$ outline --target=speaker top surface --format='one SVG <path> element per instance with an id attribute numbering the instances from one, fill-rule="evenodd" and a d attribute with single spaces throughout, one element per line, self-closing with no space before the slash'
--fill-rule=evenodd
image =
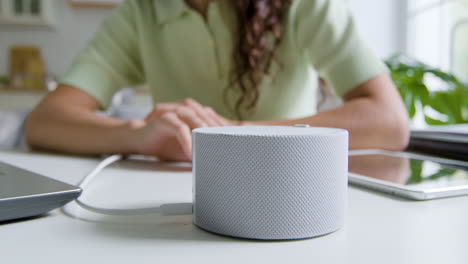
<path id="1" fill-rule="evenodd" d="M 334 128 L 316 127 L 307 127 L 302 125 L 300 126 L 230 126 L 220 127 L 198 128 L 193 130 L 193 133 L 221 135 L 244 136 L 266 136 L 270 137 L 279 136 L 323 136 L 332 135 L 347 134 L 348 132 L 343 129 Z"/>

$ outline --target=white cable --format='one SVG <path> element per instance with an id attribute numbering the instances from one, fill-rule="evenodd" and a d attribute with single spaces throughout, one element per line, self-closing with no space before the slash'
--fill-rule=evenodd
<path id="1" fill-rule="evenodd" d="M 79 182 L 78 186 L 84 190 L 84 189 L 94 178 L 97 174 L 98 174 L 105 168 L 113 163 L 123 159 L 123 155 L 112 155 L 104 159 L 90 172 Z"/>
<path id="2" fill-rule="evenodd" d="M 186 215 L 192 213 L 192 204 L 190 203 L 164 204 L 160 206 L 156 207 L 145 208 L 131 209 L 119 209 L 103 208 L 90 205 L 84 202 L 78 197 L 75 201 L 82 208 L 95 213 L 107 215 L 120 216 L 130 216 L 148 214 L 158 213 L 162 215 Z M 89 183 L 105 168 L 115 162 L 123 159 L 123 155 L 112 155 L 102 160 L 90 173 L 89 173 L 82 179 L 78 185 L 84 192 Z M 76 216 L 71 213 L 64 208 L 64 209 L 69 215 Z"/>

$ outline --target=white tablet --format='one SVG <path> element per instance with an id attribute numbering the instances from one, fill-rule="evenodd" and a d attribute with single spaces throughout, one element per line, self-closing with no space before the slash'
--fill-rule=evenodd
<path id="1" fill-rule="evenodd" d="M 358 150 L 349 152 L 349 183 L 403 197 L 418 200 L 424 200 L 463 195 L 468 195 L 468 162 L 438 158 L 422 155 L 403 152 L 395 152 L 380 150 Z"/>

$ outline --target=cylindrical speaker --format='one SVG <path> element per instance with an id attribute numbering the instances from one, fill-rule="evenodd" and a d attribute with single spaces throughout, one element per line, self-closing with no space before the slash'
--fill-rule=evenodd
<path id="1" fill-rule="evenodd" d="M 334 232 L 343 225 L 347 198 L 348 131 L 342 129 L 300 126 L 289 127 L 269 126 L 224 127 L 202 128 L 193 130 L 193 203 L 193 223 L 204 230 L 223 235 L 242 238 L 265 240 L 282 240 L 310 238 Z"/>

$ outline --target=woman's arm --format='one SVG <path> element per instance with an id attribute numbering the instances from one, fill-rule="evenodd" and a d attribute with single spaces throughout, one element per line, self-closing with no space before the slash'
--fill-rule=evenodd
<path id="1" fill-rule="evenodd" d="M 26 139 L 30 147 L 70 153 L 82 154 L 131 153 L 135 153 L 135 138 L 133 135 L 137 129 L 143 125 L 141 121 L 125 121 L 96 114 L 99 104 L 96 99 L 81 90 L 71 86 L 61 85 L 59 88 L 47 96 L 34 110 L 30 115 L 26 123 Z"/>
<path id="2" fill-rule="evenodd" d="M 216 126 L 225 125 L 224 121 L 210 108 L 202 106 L 194 101 L 189 99 L 177 103 L 156 105 L 154 113 L 144 121 L 140 120 L 125 121 L 96 114 L 99 105 L 98 101 L 84 91 L 71 86 L 61 85 L 41 102 L 30 115 L 26 124 L 26 138 L 29 145 L 36 149 L 44 149 L 77 154 L 138 154 L 153 155 L 166 160 L 191 160 L 191 129 L 207 126 Z"/>
<path id="3" fill-rule="evenodd" d="M 347 129 L 350 134 L 350 149 L 379 148 L 391 150 L 402 150 L 407 146 L 409 138 L 409 119 L 406 110 L 396 89 L 388 74 L 381 74 L 362 84 L 346 93 L 343 98 L 346 103 L 342 106 L 330 111 L 322 112 L 312 116 L 300 119 L 248 122 L 244 124 L 249 125 L 282 125 L 307 124 L 314 126 L 333 127 Z"/>
<path id="4" fill-rule="evenodd" d="M 289 125 L 297 123 L 306 123 L 314 126 L 337 127 L 347 129 L 350 133 L 350 147 L 354 149 L 371 148 L 381 148 L 393 150 L 403 149 L 407 144 L 409 135 L 408 117 L 399 95 L 387 72 L 385 65 L 360 35 L 353 17 L 346 4 L 338 0 L 317 0 L 313 1 L 293 1 L 290 26 L 298 51 L 304 55 L 317 72 L 334 90 L 336 94 L 343 97 L 345 104 L 336 109 L 298 120 L 284 120 L 259 122 L 259 124 L 274 124 Z"/>

